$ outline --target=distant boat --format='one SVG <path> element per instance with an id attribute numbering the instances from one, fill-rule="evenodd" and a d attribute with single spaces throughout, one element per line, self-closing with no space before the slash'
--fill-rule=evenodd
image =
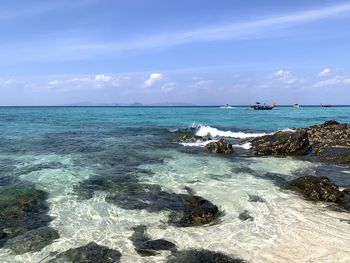
<path id="1" fill-rule="evenodd" d="M 321 107 L 333 107 L 331 105 L 327 104 L 321 104 Z"/>
<path id="2" fill-rule="evenodd" d="M 262 104 L 259 102 L 257 102 L 253 105 L 251 105 L 249 106 L 255 110 L 272 110 L 275 106 L 275 104 L 269 105 L 264 103 Z"/>
<path id="3" fill-rule="evenodd" d="M 301 106 L 297 103 L 294 103 L 293 106 L 295 108 L 299 108 Z"/>
<path id="4" fill-rule="evenodd" d="M 219 108 L 234 108 L 228 104 L 227 104 L 221 107 Z"/>

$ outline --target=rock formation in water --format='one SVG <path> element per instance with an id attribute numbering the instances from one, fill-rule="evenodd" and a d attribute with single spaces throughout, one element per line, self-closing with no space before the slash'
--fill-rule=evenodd
<path id="1" fill-rule="evenodd" d="M 338 186 L 331 182 L 327 177 L 305 176 L 293 180 L 289 182 L 290 188 L 299 192 L 308 199 L 315 201 L 321 201 L 337 203 L 339 206 L 348 210 L 350 209 L 350 189 L 346 189 L 342 191 L 340 191 Z"/>
<path id="2" fill-rule="evenodd" d="M 35 186 L 29 183 L 24 182 L 12 177 L 5 176 L 0 178 L 0 247 L 4 247 L 12 250 L 13 253 L 20 254 L 32 251 L 36 251 L 40 250 L 47 245 L 51 244 L 53 240 L 58 238 L 58 233 L 47 226 L 52 219 L 48 214 L 49 208 L 47 202 L 47 193 L 41 190 L 35 188 Z"/>
<path id="3" fill-rule="evenodd" d="M 292 131 L 282 131 L 269 135 L 264 136 L 251 140 L 254 155 L 262 156 L 263 155 L 304 155 L 311 152 L 313 156 L 316 156 L 319 160 L 332 163 L 341 164 L 350 164 L 350 125 L 346 124 L 340 124 L 335 121 L 326 121 L 325 124 L 312 126 L 307 128 L 299 128 Z"/>
<path id="4" fill-rule="evenodd" d="M 230 257 L 222 253 L 208 250 L 201 249 L 201 250 L 194 249 L 191 249 L 187 250 L 182 250 L 174 252 L 169 256 L 166 262 L 169 263 L 246 263 L 248 262 L 242 259 Z"/>
<path id="5" fill-rule="evenodd" d="M 94 242 L 90 242 L 90 243 L 84 246 L 70 249 L 57 255 L 54 259 L 49 260 L 48 263 L 65 263 L 69 262 L 80 263 L 115 263 L 120 262 L 121 254 L 118 250 L 114 250 L 109 248 L 105 246 L 100 246 Z"/>
<path id="6" fill-rule="evenodd" d="M 230 154 L 232 154 L 233 151 L 232 144 L 228 143 L 225 139 L 221 138 L 216 142 L 211 142 L 205 145 L 205 148 L 215 153 Z"/>
<path id="7" fill-rule="evenodd" d="M 164 239 L 153 239 L 148 235 L 147 231 L 147 227 L 143 225 L 138 226 L 133 228 L 134 232 L 134 233 L 130 238 L 130 239 L 133 243 L 135 247 L 136 252 L 142 256 L 153 256 L 158 254 L 158 251 L 162 251 L 166 250 L 171 251 L 176 251 L 177 249 L 176 245 L 173 243 Z"/>

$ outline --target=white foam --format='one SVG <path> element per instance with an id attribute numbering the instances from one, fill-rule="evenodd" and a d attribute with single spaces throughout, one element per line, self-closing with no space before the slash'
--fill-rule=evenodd
<path id="1" fill-rule="evenodd" d="M 246 149 L 250 149 L 252 148 L 252 144 L 249 142 L 241 144 L 236 144 L 232 145 L 233 147 Z"/>
<path id="2" fill-rule="evenodd" d="M 203 141 L 198 140 L 195 142 L 181 142 L 180 144 L 184 146 L 191 147 L 205 147 L 205 145 L 211 142 L 215 142 L 217 140 L 213 140 Z"/>
<path id="3" fill-rule="evenodd" d="M 198 128 L 198 132 L 197 130 L 196 135 L 201 136 L 221 137 L 226 137 L 242 139 L 249 138 L 258 137 L 266 135 L 266 133 L 247 133 L 241 132 L 223 131 L 218 129 L 210 126 L 201 126 Z"/>

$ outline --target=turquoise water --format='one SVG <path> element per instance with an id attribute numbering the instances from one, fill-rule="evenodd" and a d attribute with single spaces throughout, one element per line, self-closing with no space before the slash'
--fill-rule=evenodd
<path id="1" fill-rule="evenodd" d="M 122 254 L 122 262 L 165 262 L 167 252 L 162 252 L 157 257 L 142 258 L 134 250 L 128 238 L 133 234 L 131 227 L 146 223 L 153 238 L 165 238 L 175 243 L 181 248 L 205 248 L 240 257 L 252 262 L 349 262 L 350 246 L 348 214 L 328 209 L 325 204 L 315 204 L 304 200 L 294 193 L 280 187 L 273 178 L 277 177 L 288 180 L 302 174 L 332 173 L 342 187 L 349 187 L 348 168 L 327 166 L 291 158 L 244 158 L 234 154 L 232 158 L 208 153 L 201 147 L 182 145 L 176 142 L 176 136 L 181 132 L 216 135 L 227 137 L 237 146 L 243 139 L 293 127 L 303 127 L 321 123 L 329 119 L 350 123 L 350 107 L 306 107 L 296 108 L 278 107 L 270 111 L 257 111 L 242 107 L 223 109 L 219 107 L 130 108 L 88 107 L 15 107 L 0 109 L 0 177 L 9 176 L 34 184 L 37 188 L 48 192 L 49 215 L 54 218 L 49 225 L 58 231 L 60 238 L 40 251 L 14 255 L 8 249 L 0 249 L 1 262 L 43 262 L 53 253 L 84 245 L 92 241 L 119 250 Z M 105 197 L 112 187 L 103 183 L 112 177 L 125 176 L 136 179 L 143 184 L 154 184 L 175 193 L 184 193 L 184 187 L 190 187 L 198 194 L 218 205 L 225 212 L 220 223 L 212 226 L 181 228 L 165 225 L 166 211 L 152 212 L 130 209 L 106 202 Z M 254 221 L 241 221 L 237 216 L 246 210 L 254 217 Z M 257 195 L 265 201 L 258 203 L 249 202 L 249 195 Z"/>

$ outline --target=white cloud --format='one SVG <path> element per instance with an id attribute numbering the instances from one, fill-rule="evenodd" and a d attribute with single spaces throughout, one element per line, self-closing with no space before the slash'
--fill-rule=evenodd
<path id="1" fill-rule="evenodd" d="M 10 85 L 16 82 L 14 79 L 11 78 L 6 80 L 2 83 L 5 85 Z"/>
<path id="2" fill-rule="evenodd" d="M 143 83 L 143 87 L 147 88 L 152 86 L 156 83 L 160 81 L 163 77 L 164 76 L 160 73 L 154 73 L 150 74 L 149 78 Z"/>
<path id="3" fill-rule="evenodd" d="M 297 80 L 297 78 L 293 76 L 291 72 L 287 70 L 280 69 L 274 74 L 277 78 L 279 80 L 287 84 L 292 84 L 296 82 Z"/>
<path id="4" fill-rule="evenodd" d="M 166 93 L 170 92 L 174 90 L 174 86 L 177 84 L 174 82 L 169 82 L 171 83 L 167 83 L 161 87 L 161 91 L 165 93 Z"/>
<path id="5" fill-rule="evenodd" d="M 210 87 L 213 82 L 212 80 L 200 80 L 193 83 L 194 84 L 189 85 L 189 87 L 197 89 L 201 89 L 204 90 Z"/>
<path id="6" fill-rule="evenodd" d="M 322 77 L 328 75 L 330 73 L 331 69 L 330 68 L 326 68 L 322 70 L 318 75 L 318 76 Z"/>
<path id="7" fill-rule="evenodd" d="M 56 80 L 52 80 L 54 81 L 50 81 L 49 80 L 48 85 L 52 86 L 56 85 L 60 83 L 60 81 Z"/>
<path id="8" fill-rule="evenodd" d="M 317 88 L 321 87 L 332 86 L 339 86 L 350 85 L 350 78 L 348 77 L 340 76 L 336 76 L 336 77 L 321 81 L 315 83 L 313 86 Z"/>
<path id="9" fill-rule="evenodd" d="M 96 75 L 95 80 L 98 81 L 108 82 L 112 80 L 112 77 L 110 76 L 105 75 L 101 74 L 102 75 Z"/>

